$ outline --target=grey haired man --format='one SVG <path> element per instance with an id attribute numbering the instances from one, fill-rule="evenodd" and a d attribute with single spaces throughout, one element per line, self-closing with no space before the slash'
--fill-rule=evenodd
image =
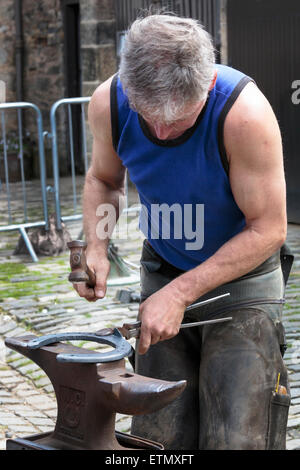
<path id="1" fill-rule="evenodd" d="M 86 177 L 84 193 L 84 229 L 88 244 L 87 262 L 96 275 L 96 288 L 76 287 L 80 295 L 91 301 L 104 297 L 109 267 L 107 256 L 108 239 L 96 233 L 98 205 L 109 203 L 118 209 L 119 196 L 124 195 L 124 180 L 126 167 L 139 193 L 142 205 L 141 224 L 145 237 L 141 261 L 141 303 L 138 315 L 142 322 L 139 346 L 139 373 L 169 380 L 187 379 L 188 385 L 182 396 L 160 412 L 134 418 L 131 433 L 162 442 L 167 449 L 265 449 L 284 448 L 289 394 L 287 371 L 282 358 L 283 344 L 283 328 L 281 323 L 284 283 L 279 254 L 286 237 L 286 215 L 285 182 L 280 131 L 271 106 L 251 78 L 233 68 L 215 64 L 214 51 L 210 37 L 197 21 L 170 15 L 150 15 L 134 22 L 129 29 L 122 54 L 119 73 L 100 85 L 93 94 L 89 108 L 89 121 L 94 138 L 92 162 Z M 157 227 L 153 227 L 153 208 L 164 204 L 184 210 L 188 206 L 192 208 L 190 217 L 181 217 L 180 234 L 170 218 L 168 237 L 164 237 L 162 231 L 164 220 L 160 219 Z M 233 321 L 203 327 L 179 330 L 181 322 L 223 317 L 231 314 Z M 232 295 L 220 305 L 214 304 L 185 313 L 186 307 L 195 302 L 227 291 Z M 204 207 L 203 226 L 204 239 L 201 246 L 192 243 L 189 234 L 198 232 L 197 210 Z M 277 378 L 288 393 L 278 394 Z"/>

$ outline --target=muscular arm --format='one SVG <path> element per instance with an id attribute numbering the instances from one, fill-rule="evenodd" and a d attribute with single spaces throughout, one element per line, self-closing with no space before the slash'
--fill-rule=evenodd
<path id="1" fill-rule="evenodd" d="M 278 249 L 283 243 L 286 237 L 286 214 L 285 183 L 281 139 L 277 121 L 268 102 L 254 84 L 248 84 L 243 91 L 226 118 L 224 130 L 224 141 L 230 168 L 229 177 L 233 195 L 246 220 L 246 228 L 226 243 L 210 258 L 194 269 L 178 277 L 149 299 L 149 304 L 144 304 L 143 317 L 144 331 L 140 343 L 140 353 L 145 352 L 151 342 L 174 336 L 178 330 L 186 306 L 213 289 L 245 274 L 259 265 Z"/>
<path id="2" fill-rule="evenodd" d="M 90 129 L 93 135 L 93 145 L 91 165 L 86 176 L 83 195 L 83 222 L 86 239 L 88 245 L 87 252 L 87 262 L 89 266 L 96 273 L 96 286 L 93 290 L 81 285 L 76 287 L 80 295 L 90 300 L 96 300 L 105 296 L 106 286 L 106 281 L 109 270 L 109 262 L 107 258 L 107 250 L 110 233 L 99 232 L 99 223 L 104 215 L 107 220 L 107 212 L 101 211 L 101 204 L 110 205 L 113 218 L 117 219 L 119 215 L 119 200 L 124 197 L 124 182 L 125 170 L 119 158 L 113 148 L 111 135 L 110 112 L 110 90 L 111 78 L 98 87 L 91 99 L 88 112 Z"/>

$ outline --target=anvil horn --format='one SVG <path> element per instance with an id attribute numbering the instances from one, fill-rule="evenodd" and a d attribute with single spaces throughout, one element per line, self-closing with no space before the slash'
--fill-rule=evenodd
<path id="1" fill-rule="evenodd" d="M 186 380 L 174 382 L 166 381 L 147 377 L 132 373 L 123 368 L 108 371 L 100 374 L 99 387 L 103 394 L 103 400 L 105 400 L 107 406 L 119 413 L 133 415 L 147 414 L 157 411 L 170 403 L 182 393 L 186 385 Z"/>

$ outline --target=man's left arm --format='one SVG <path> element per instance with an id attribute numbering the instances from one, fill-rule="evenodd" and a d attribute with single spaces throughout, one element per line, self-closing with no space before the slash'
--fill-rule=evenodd
<path id="1" fill-rule="evenodd" d="M 178 333 L 185 308 L 206 293 L 249 272 L 263 262 L 282 246 L 286 237 L 286 191 L 280 130 L 271 106 L 263 95 L 254 84 L 249 83 L 239 97 L 226 118 L 224 128 L 224 141 L 229 164 L 229 178 L 234 199 L 245 216 L 246 225 L 244 230 L 225 243 L 216 253 L 200 265 L 175 279 L 150 297 L 140 306 L 142 325 L 139 351 L 144 354 L 150 345 L 162 340 L 170 338 Z"/>

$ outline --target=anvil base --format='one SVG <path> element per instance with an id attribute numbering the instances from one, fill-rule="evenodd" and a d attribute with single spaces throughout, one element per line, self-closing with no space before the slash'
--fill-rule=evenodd
<path id="1" fill-rule="evenodd" d="M 6 450 L 88 450 L 78 446 L 71 445 L 61 441 L 55 440 L 51 437 L 53 432 L 47 432 L 22 438 L 10 439 L 6 440 Z M 116 438 L 120 445 L 131 450 L 145 450 L 149 449 L 158 450 L 162 450 L 165 448 L 159 443 L 142 438 L 115 431 Z"/>

